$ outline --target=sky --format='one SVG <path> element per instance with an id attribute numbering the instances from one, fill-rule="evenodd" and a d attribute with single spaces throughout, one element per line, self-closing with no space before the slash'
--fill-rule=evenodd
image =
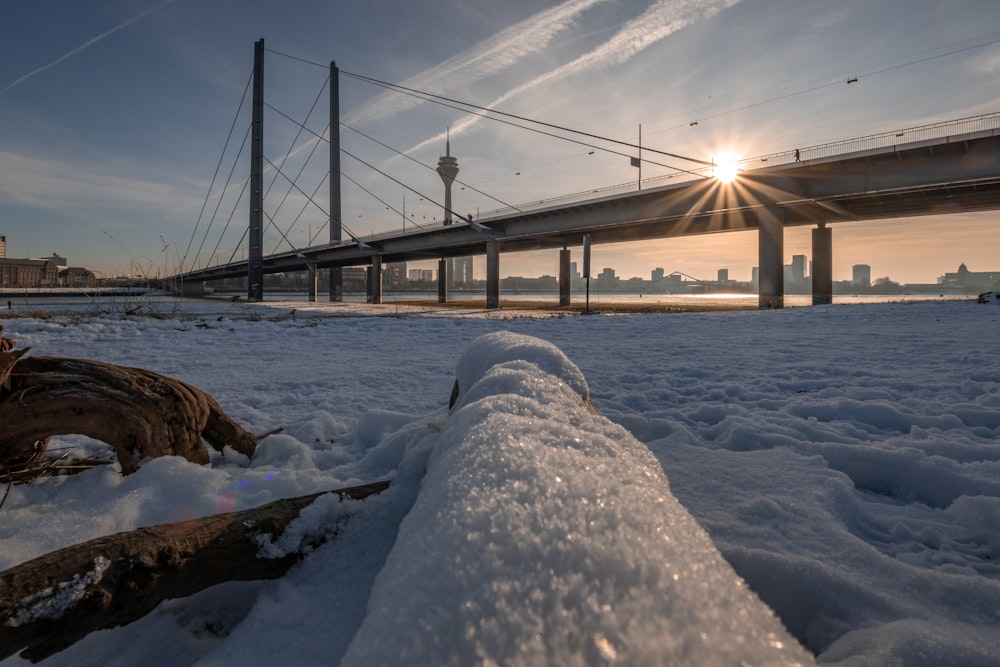
<path id="1" fill-rule="evenodd" d="M 643 146 L 708 161 L 728 152 L 747 157 L 1000 111 L 1000 4 L 987 0 L 843 0 L 619 0 L 406 2 L 187 0 L 6 1 L 0 35 L 0 231 L 7 239 L 7 257 L 63 256 L 102 275 L 158 275 L 244 256 L 249 200 L 240 194 L 249 172 L 249 149 L 239 152 L 249 123 L 249 98 L 242 103 L 252 69 L 254 41 L 265 39 L 266 252 L 294 250 L 327 239 L 327 146 L 329 62 L 340 67 L 342 218 L 351 235 L 363 235 L 440 223 L 443 186 L 434 170 L 448 131 L 460 167 L 453 208 L 473 214 L 637 180 L 638 173 L 612 143 L 588 140 L 595 148 L 468 114 L 467 108 L 429 103 L 359 79 L 358 75 L 621 141 Z M 995 212 L 834 225 L 834 280 L 850 279 L 853 264 L 871 264 L 873 276 L 913 283 L 930 282 L 964 262 L 973 272 L 1000 269 L 985 235 L 995 235 Z M 596 273 L 609 266 L 621 277 L 648 277 L 654 267 L 708 278 L 724 267 L 735 280 L 748 280 L 757 260 L 757 233 L 747 232 L 596 247 L 592 258 Z M 559 260 L 554 252 L 503 255 L 501 275 L 556 275 Z M 786 230 L 785 256 L 810 253 L 810 230 Z M 645 163 L 643 179 L 676 173 L 667 167 Z M 663 159 L 663 166 L 690 168 L 693 163 Z"/>

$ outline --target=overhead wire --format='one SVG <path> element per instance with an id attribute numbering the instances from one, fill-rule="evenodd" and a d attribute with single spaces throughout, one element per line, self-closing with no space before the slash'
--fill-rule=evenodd
<path id="1" fill-rule="evenodd" d="M 921 63 L 983 47 L 1000 42 L 1000 30 L 975 37 L 881 62 L 851 71 L 858 72 L 845 81 L 852 82 Z M 765 98 L 720 111 L 706 116 L 697 113 L 702 110 L 712 108 L 705 106 L 677 116 L 697 117 L 695 122 L 710 120 L 827 88 L 845 85 L 844 74 L 831 74 L 809 81 L 778 87 L 764 93 Z M 651 131 L 647 135 L 652 135 L 688 126 L 692 124 L 688 119 L 681 123 Z M 969 42 L 980 42 L 928 56 L 912 59 L 926 53 L 968 44 Z M 774 92 L 795 88 L 800 86 L 809 87 L 774 96 Z M 880 69 L 869 70 L 869 68 L 882 66 L 897 63 Z M 984 38 L 989 41 L 981 42 Z"/>
<path id="2" fill-rule="evenodd" d="M 517 118 L 524 121 L 558 129 L 612 143 L 694 162 L 707 166 L 714 166 L 713 163 L 695 158 L 686 157 L 618 140 L 584 132 L 493 110 L 468 103 L 451 100 L 447 98 L 384 82 L 373 78 L 355 74 L 341 70 L 342 74 L 416 98 L 468 114 L 484 118 L 543 135 L 632 159 L 634 155 L 539 129 L 516 123 L 489 115 L 491 113 Z M 695 171 L 642 158 L 642 162 L 670 169 L 674 171 L 698 175 Z M 463 104 L 483 111 L 477 112 L 447 103 Z"/>

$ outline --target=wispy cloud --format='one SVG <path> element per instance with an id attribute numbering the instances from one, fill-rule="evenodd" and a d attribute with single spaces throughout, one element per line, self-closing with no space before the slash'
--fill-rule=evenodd
<path id="1" fill-rule="evenodd" d="M 565 64 L 542 74 L 494 99 L 486 108 L 494 108 L 506 101 L 559 79 L 585 72 L 625 63 L 646 49 L 676 32 L 699 21 L 713 16 L 724 9 L 736 4 L 741 0 L 657 0 L 641 14 L 628 22 L 615 34 L 603 44 Z M 451 133 L 456 134 L 467 130 L 483 118 L 479 116 L 468 116 L 451 127 Z M 427 139 L 409 150 L 414 151 L 433 143 L 438 143 L 445 137 L 444 132 Z"/>
<path id="2" fill-rule="evenodd" d="M 406 87 L 423 90 L 434 90 L 444 84 L 451 88 L 475 82 L 509 69 L 530 56 L 545 50 L 559 33 L 572 27 L 577 18 L 588 9 L 611 0 L 567 0 L 561 4 L 538 13 L 525 20 L 510 26 L 475 47 L 453 57 L 403 82 Z M 383 119 L 420 104 L 420 100 L 392 93 L 386 93 L 348 117 L 347 122 Z"/>
<path id="3" fill-rule="evenodd" d="M 63 160 L 52 160 L 8 151 L 0 150 L 0 204 L 9 204 L 51 211 L 80 211 L 85 209 L 102 210 L 110 207 L 127 211 L 159 210 L 172 212 L 197 210 L 201 202 L 190 195 L 195 189 L 192 183 L 170 183 L 165 179 L 144 179 L 105 173 L 93 169 L 92 165 L 71 163 Z"/>
<path id="4" fill-rule="evenodd" d="M 125 20 L 108 30 L 88 40 L 49 63 L 27 73 L 0 89 L 0 95 L 4 94 L 25 81 L 55 66 L 115 33 L 142 19 L 146 16 L 166 6 L 173 4 L 177 0 L 166 0 L 160 4 L 145 10 Z"/>

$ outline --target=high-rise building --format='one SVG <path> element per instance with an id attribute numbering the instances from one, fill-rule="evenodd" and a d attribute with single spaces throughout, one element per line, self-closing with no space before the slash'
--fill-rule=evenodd
<path id="1" fill-rule="evenodd" d="M 805 276 L 806 255 L 793 255 L 791 267 L 791 278 L 794 280 L 803 280 Z"/>
<path id="2" fill-rule="evenodd" d="M 870 265 L 862 264 L 852 266 L 852 281 L 853 283 L 867 287 L 871 286 L 871 269 Z"/>
<path id="3" fill-rule="evenodd" d="M 0 259 L 6 258 L 6 237 L 1 235 L 0 236 Z"/>
<path id="4" fill-rule="evenodd" d="M 727 268 L 722 268 L 718 270 L 717 281 L 721 283 L 725 283 L 729 281 L 729 272 Z"/>
<path id="5" fill-rule="evenodd" d="M 664 277 L 665 271 L 663 268 L 655 268 L 651 273 L 651 280 L 654 282 L 662 281 Z"/>

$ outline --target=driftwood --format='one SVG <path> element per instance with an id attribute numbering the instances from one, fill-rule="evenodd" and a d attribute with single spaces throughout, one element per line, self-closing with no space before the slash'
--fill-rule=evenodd
<path id="1" fill-rule="evenodd" d="M 19 650 L 21 657 L 36 662 L 68 647 L 92 631 L 124 625 L 146 615 L 164 600 L 188 596 L 214 585 L 228 581 L 280 578 L 303 554 L 293 553 L 276 558 L 261 557 L 261 538 L 279 537 L 304 508 L 324 493 L 276 501 L 254 509 L 120 533 L 56 551 L 0 573 L 0 619 L 6 619 L 0 627 L 0 661 Z M 334 491 L 341 498 L 360 499 L 383 491 L 390 483 L 382 482 Z"/>
<path id="2" fill-rule="evenodd" d="M 13 351 L 14 342 L 3 338 L 0 330 L 0 480 L 12 479 L 4 472 L 38 459 L 50 436 L 73 434 L 85 435 L 108 444 L 115 452 L 124 475 L 134 472 L 144 459 L 176 454 L 196 463 L 209 463 L 209 455 L 204 442 L 221 451 L 227 445 L 247 456 L 253 456 L 258 438 L 241 427 L 226 414 L 212 397 L 189 384 L 145 370 L 86 360 L 44 357 L 24 357 L 27 350 Z"/>

